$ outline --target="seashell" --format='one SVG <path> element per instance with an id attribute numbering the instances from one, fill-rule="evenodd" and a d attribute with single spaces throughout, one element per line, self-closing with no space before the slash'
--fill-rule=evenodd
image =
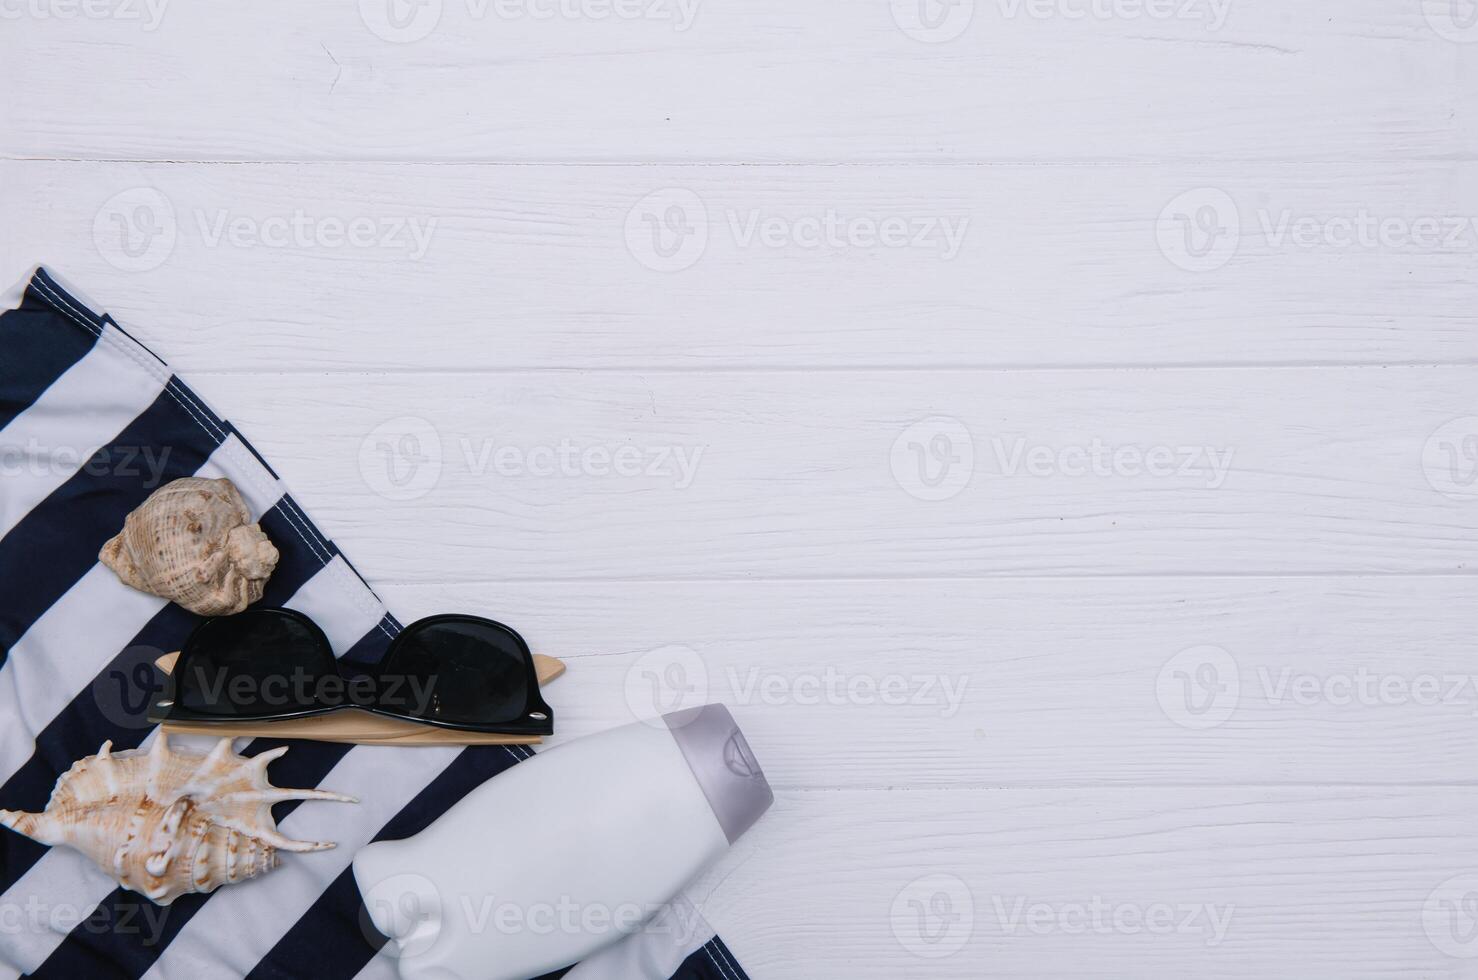
<path id="1" fill-rule="evenodd" d="M 104 545 L 98 558 L 132 588 L 168 599 L 203 617 L 235 614 L 262 597 L 266 582 L 275 568 L 280 554 L 257 524 L 251 522 L 247 504 L 229 479 L 180 478 L 157 489 L 126 518 L 123 530 Z"/>
<path id="2" fill-rule="evenodd" d="M 297 841 L 280 834 L 270 813 L 273 803 L 295 799 L 358 802 L 351 797 L 321 790 L 276 788 L 267 780 L 266 766 L 288 750 L 283 746 L 248 759 L 232 752 L 231 738 L 222 738 L 207 755 L 170 750 L 166 733 L 160 732 L 150 748 L 111 753 L 111 742 L 104 743 L 98 754 L 78 761 L 59 778 L 45 810 L 41 814 L 0 810 L 0 824 L 45 844 L 71 846 L 89 857 L 123 886 L 165 906 L 183 894 L 212 891 L 221 885 L 249 880 L 278 867 L 278 851 L 307 852 L 334 848 L 333 842 Z"/>

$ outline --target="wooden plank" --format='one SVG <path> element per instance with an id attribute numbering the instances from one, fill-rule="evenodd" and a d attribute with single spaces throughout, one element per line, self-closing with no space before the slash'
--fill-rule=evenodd
<path id="1" fill-rule="evenodd" d="M 1467 458 L 1475 368 L 1284 369 L 1280 370 L 618 373 L 219 375 L 198 379 L 207 401 L 224 406 L 358 565 L 402 581 L 1083 575 L 1463 572 L 1470 568 L 1478 535 Z"/>
<path id="2" fill-rule="evenodd" d="M 49 262 L 149 338 L 187 376 L 221 370 L 827 367 L 912 367 L 1463 362 L 1477 361 L 1478 163 L 1054 167 L 803 167 L 161 166 L 0 162 L 10 220 L 0 247 L 0 274 L 13 281 L 38 261 Z M 1238 237 L 1207 239 L 1185 225 L 1203 206 L 1222 206 Z M 704 236 L 679 239 L 661 229 L 673 201 L 682 225 Z M 670 248 L 684 268 L 668 271 L 654 245 Z M 358 220 L 369 230 L 356 247 L 345 229 Z M 882 245 L 885 222 L 898 222 L 896 245 Z"/>
<path id="3" fill-rule="evenodd" d="M 541 649 L 557 651 L 574 667 L 548 694 L 561 722 L 552 744 L 683 706 L 719 700 L 732 706 L 773 782 L 780 788 L 999 786 L 1047 787 L 1107 784 L 1469 784 L 1475 779 L 1469 750 L 1478 695 L 1471 641 L 1478 629 L 1477 587 L 1469 577 L 1368 577 L 1364 578 L 930 580 L 375 584 L 402 619 L 456 610 L 491 616 L 513 624 Z M 1225 698 L 1200 684 L 1196 663 L 1225 671 L 1214 679 L 1237 687 Z"/>
<path id="4" fill-rule="evenodd" d="M 310 6 L 279 0 L 215 9 L 151 2 L 102 5 L 98 16 L 33 15 L 14 19 L 0 64 L 0 85 L 30 97 L 7 100 L 0 113 L 0 153 L 11 156 L 154 159 L 354 159 L 851 161 L 1281 159 L 1336 161 L 1394 155 L 1448 158 L 1475 147 L 1464 82 L 1474 49 L 1441 37 L 1419 3 L 1395 5 L 1377 0 L 1316 0 L 1291 8 L 1277 0 L 1097 0 L 977 0 L 944 8 L 938 31 L 918 30 L 919 7 L 909 0 L 810 5 L 774 0 L 653 0 L 614 4 L 600 0 L 447 0 L 394 9 L 409 18 L 404 35 L 386 26 L 386 3 Z"/>
<path id="5" fill-rule="evenodd" d="M 1464 976 L 1478 945 L 1469 911 L 1478 870 L 1478 841 L 1470 827 L 1478 790 L 1462 789 L 1197 788 L 789 792 L 780 794 L 775 807 L 696 890 L 702 906 L 751 975 L 794 978 L 844 975 L 862 980 L 916 978 L 1320 976 L 1362 978 Z"/>

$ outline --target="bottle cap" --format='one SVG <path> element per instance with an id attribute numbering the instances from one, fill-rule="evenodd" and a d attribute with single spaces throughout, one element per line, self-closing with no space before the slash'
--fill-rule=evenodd
<path id="1" fill-rule="evenodd" d="M 722 704 L 709 704 L 663 715 L 665 721 L 731 844 L 747 831 L 772 804 L 774 797 L 766 778 L 729 710 Z"/>

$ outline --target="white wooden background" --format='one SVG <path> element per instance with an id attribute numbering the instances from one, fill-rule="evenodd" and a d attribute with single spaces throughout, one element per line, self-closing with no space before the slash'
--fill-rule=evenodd
<path id="1" fill-rule="evenodd" d="M 695 893 L 755 978 L 1330 976 L 1478 977 L 1478 589 L 1478 11 L 1473 0 L 639 0 L 226 1 L 14 0 L 0 6 L 0 279 L 45 262 L 108 306 L 252 437 L 403 618 L 456 609 L 497 614 L 573 667 L 552 691 L 566 738 L 626 721 L 659 694 L 732 703 L 777 788 L 777 807 Z M 1225 473 L 1146 471 L 1138 458 L 1185 446 L 1231 455 Z M 551 473 L 561 446 L 596 454 Z M 623 446 L 640 472 L 602 472 Z M 1096 445 L 1107 453 L 1098 472 L 1076 465 Z M 816 242 L 828 218 L 854 233 Z"/>

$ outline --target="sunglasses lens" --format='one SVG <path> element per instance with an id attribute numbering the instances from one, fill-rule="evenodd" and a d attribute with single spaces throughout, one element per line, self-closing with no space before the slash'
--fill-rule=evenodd
<path id="1" fill-rule="evenodd" d="M 397 639 L 395 647 L 380 673 L 380 705 L 400 713 L 450 724 L 495 724 L 525 719 L 533 659 L 525 643 L 513 630 L 491 622 L 455 617 L 412 626 Z"/>
<path id="2" fill-rule="evenodd" d="M 320 630 L 309 621 L 281 610 L 261 609 L 209 620 L 198 628 L 186 645 L 175 679 L 175 699 L 180 709 L 225 719 L 265 718 L 313 707 L 312 695 L 317 677 L 336 672 L 332 654 Z"/>

